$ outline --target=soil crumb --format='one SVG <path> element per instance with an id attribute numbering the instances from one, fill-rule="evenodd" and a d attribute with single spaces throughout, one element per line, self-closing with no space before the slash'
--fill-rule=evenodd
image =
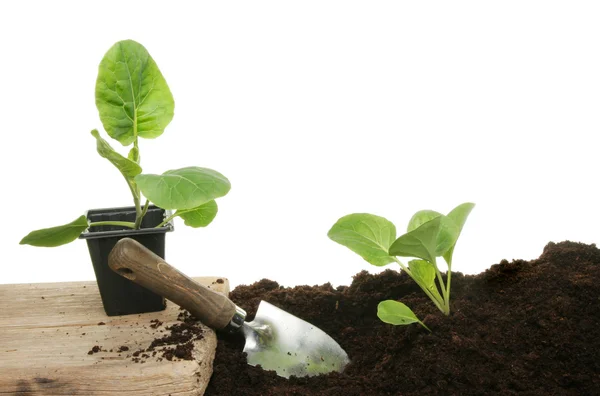
<path id="1" fill-rule="evenodd" d="M 97 353 L 102 351 L 101 348 L 101 346 L 96 345 L 95 347 L 94 345 L 90 351 L 88 351 L 88 355 L 93 355 L 91 354 Z"/>

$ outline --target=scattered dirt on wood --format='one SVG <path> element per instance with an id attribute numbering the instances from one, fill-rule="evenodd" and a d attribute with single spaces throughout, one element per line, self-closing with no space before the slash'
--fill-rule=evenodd
<path id="1" fill-rule="evenodd" d="M 141 348 L 126 356 L 136 363 L 144 363 L 150 358 L 154 358 L 159 361 L 166 359 L 170 361 L 175 359 L 186 360 L 193 360 L 194 341 L 200 340 L 204 338 L 203 330 L 196 318 L 192 317 L 188 311 L 180 309 L 176 323 L 158 331 L 162 333 L 166 331 L 168 334 L 155 338 L 147 348 Z M 150 320 L 150 327 L 155 330 L 162 326 L 163 322 L 157 319 Z M 100 352 L 108 352 L 96 344 L 88 353 L 90 355 Z M 130 348 L 126 345 L 122 345 L 117 349 L 117 353 L 127 352 Z M 100 321 L 99 325 L 105 324 Z M 111 348 L 110 352 L 114 352 Z"/>
<path id="2" fill-rule="evenodd" d="M 249 286 L 239 286 L 231 292 L 231 299 L 249 313 L 248 320 L 252 320 L 260 300 L 265 300 L 319 327 L 334 338 L 346 350 L 352 361 L 343 372 L 313 377 L 284 379 L 269 371 L 247 365 L 243 336 L 220 333 L 212 378 L 206 391 L 208 395 L 405 395 L 600 395 L 600 251 L 596 246 L 566 241 L 547 245 L 538 259 L 530 261 L 502 261 L 477 276 L 452 273 L 451 316 L 445 317 L 406 274 L 388 270 L 374 276 L 365 271 L 356 274 L 351 285 L 334 288 L 330 284 L 286 288 L 270 280 L 262 280 Z M 377 304 L 386 299 L 398 300 L 408 304 L 432 331 L 428 332 L 419 325 L 395 326 L 382 323 L 376 316 Z"/>
<path id="3" fill-rule="evenodd" d="M 193 343 L 191 341 L 186 343 L 177 345 L 173 348 L 174 347 L 168 347 L 163 351 L 162 356 L 169 361 L 173 360 L 173 358 L 177 358 L 185 360 L 192 360 L 193 358 L 192 352 L 194 347 Z"/>
<path id="4" fill-rule="evenodd" d="M 94 345 L 90 351 L 88 351 L 88 355 L 93 355 L 91 354 L 97 353 L 102 351 L 101 346 L 96 345 L 95 347 Z"/>
<path id="5" fill-rule="evenodd" d="M 164 323 L 157 319 L 153 319 L 152 321 L 151 319 L 151 323 L 150 327 L 154 329 L 156 329 L 162 325 Z"/>
<path id="6" fill-rule="evenodd" d="M 148 358 L 153 357 L 160 361 L 164 359 L 171 361 L 176 358 L 183 360 L 193 360 L 194 341 L 200 340 L 204 337 L 203 330 L 195 319 L 186 311 L 181 311 L 178 316 L 178 320 L 182 322 L 174 324 L 165 328 L 169 333 L 163 336 L 155 338 L 147 348 L 138 350 L 131 355 L 132 361 L 138 363 L 144 363 Z M 151 321 L 151 328 L 156 329 L 164 323 L 155 319 Z M 151 356 L 150 354 L 144 352 L 151 352 Z"/>

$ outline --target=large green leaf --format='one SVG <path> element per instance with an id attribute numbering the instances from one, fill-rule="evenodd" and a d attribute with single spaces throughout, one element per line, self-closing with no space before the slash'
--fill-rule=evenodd
<path id="1" fill-rule="evenodd" d="M 174 116 L 174 101 L 170 90 L 156 63 L 142 45 L 132 40 L 117 41 L 105 55 L 100 64 L 96 84 L 96 105 L 103 125 L 109 136 L 117 140 L 124 145 L 130 145 L 137 137 L 150 138 L 155 138 L 161 135 Z"/>
<path id="2" fill-rule="evenodd" d="M 229 180 L 224 176 L 218 172 L 210 169 L 198 167 L 187 167 L 181 169 L 166 171 L 162 175 L 148 174 L 140 174 L 135 177 L 135 181 L 138 186 L 145 197 L 158 206 L 165 209 L 176 209 L 180 210 L 196 208 L 216 198 L 222 197 L 228 193 L 231 187 Z"/>
<path id="3" fill-rule="evenodd" d="M 401 236 L 389 247 L 389 255 L 408 257 L 417 257 L 431 262 L 435 262 L 436 252 L 436 244 L 437 238 L 440 228 L 441 215 L 421 225 L 417 228 Z"/>
<path id="4" fill-rule="evenodd" d="M 97 152 L 103 157 L 107 159 L 127 178 L 132 178 L 141 173 L 142 169 L 137 163 L 123 156 L 114 150 L 105 140 L 101 138 L 98 131 L 94 129 L 91 133 L 97 140 Z"/>
<path id="5" fill-rule="evenodd" d="M 463 227 L 470 213 L 475 206 L 475 204 L 471 203 L 464 203 L 454 208 L 449 214 L 448 212 L 447 218 L 451 219 L 454 223 L 458 229 L 457 238 L 459 237 Z M 453 252 L 456 245 L 456 241 L 448 250 L 443 256 L 444 260 L 448 263 L 449 268 L 451 269 Z"/>
<path id="6" fill-rule="evenodd" d="M 339 219 L 328 232 L 328 237 L 334 241 L 352 250 L 372 265 L 381 266 L 387 265 L 395 259 L 388 254 L 389 247 L 396 236 L 396 229 L 393 223 L 382 217 L 370 214 L 357 213 L 348 215 Z"/>
<path id="7" fill-rule="evenodd" d="M 431 292 L 439 301 L 443 300 L 435 284 L 435 280 L 436 274 L 435 268 L 432 263 L 424 260 L 412 260 L 408 263 L 412 276 L 416 282 L 420 284 Z"/>
<path id="8" fill-rule="evenodd" d="M 411 309 L 404 304 L 400 302 L 392 300 L 386 300 L 380 302 L 378 305 L 377 315 L 382 322 L 394 325 L 406 325 L 414 323 L 419 323 L 425 328 L 430 331 L 428 327 L 424 325 L 411 310 Z"/>
<path id="9" fill-rule="evenodd" d="M 414 230 L 423 224 L 437 217 L 441 217 L 440 223 L 440 227 L 436 242 L 436 256 L 441 256 L 445 253 L 456 243 L 456 239 L 458 238 L 459 230 L 454 221 L 438 212 L 431 210 L 422 210 L 414 214 L 409 223 L 407 229 L 407 233 Z"/>
<path id="10" fill-rule="evenodd" d="M 37 230 L 30 233 L 21 240 L 19 244 L 27 244 L 40 247 L 53 247 L 63 245 L 71 242 L 78 238 L 79 235 L 89 227 L 88 221 L 85 215 L 83 215 L 71 223 L 60 226 Z"/>
<path id="11" fill-rule="evenodd" d="M 218 211 L 218 207 L 216 201 L 212 200 L 198 207 L 191 210 L 181 211 L 177 211 L 175 214 L 180 216 L 184 221 L 184 224 L 195 228 L 208 226 L 212 222 L 216 216 Z"/>

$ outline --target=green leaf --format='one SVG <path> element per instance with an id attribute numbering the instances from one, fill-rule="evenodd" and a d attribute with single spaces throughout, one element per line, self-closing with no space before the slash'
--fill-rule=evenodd
<path id="1" fill-rule="evenodd" d="M 441 213 L 431 210 L 422 210 L 415 213 L 410 220 L 407 228 L 407 232 L 412 231 L 420 226 L 425 223 L 433 219 L 442 215 Z"/>
<path id="2" fill-rule="evenodd" d="M 131 144 L 137 137 L 150 138 L 155 138 L 161 135 L 174 116 L 174 101 L 170 90 L 156 63 L 142 45 L 132 40 L 117 41 L 105 55 L 100 64 L 96 84 L 96 105 L 103 125 L 109 136 L 117 140 L 125 146 Z"/>
<path id="3" fill-rule="evenodd" d="M 452 219 L 458 228 L 460 233 L 470 213 L 475 206 L 475 204 L 471 203 L 463 203 L 452 210 L 447 216 L 448 218 Z"/>
<path id="4" fill-rule="evenodd" d="M 458 230 L 457 234 L 456 239 L 459 237 L 463 227 L 470 213 L 475 206 L 475 204 L 471 203 L 463 203 L 455 208 L 446 216 L 453 221 L 456 226 Z M 456 240 L 455 242 L 448 250 L 443 256 L 443 257 L 451 269 L 453 252 L 456 244 Z"/>
<path id="5" fill-rule="evenodd" d="M 427 289 L 436 297 L 441 301 L 443 300 L 435 284 L 435 280 L 436 276 L 435 268 L 432 263 L 424 260 L 411 260 L 408 264 L 412 275 L 415 281 L 423 286 Z"/>
<path id="6" fill-rule="evenodd" d="M 228 193 L 231 187 L 229 180 L 224 176 L 218 172 L 210 169 L 198 167 L 187 167 L 179 169 L 166 171 L 162 175 L 148 174 L 140 174 L 135 177 L 135 181 L 138 186 L 145 197 L 158 206 L 165 209 L 176 209 L 180 210 L 196 208 L 216 198 L 222 197 Z"/>
<path id="7" fill-rule="evenodd" d="M 114 150 L 105 140 L 101 138 L 98 131 L 94 129 L 91 133 L 96 139 L 97 143 L 97 151 L 102 157 L 107 159 L 127 178 L 132 178 L 141 173 L 142 169 L 137 163 L 123 156 Z"/>
<path id="8" fill-rule="evenodd" d="M 414 323 L 419 323 L 425 328 L 430 331 L 428 327 L 424 323 L 420 321 L 410 308 L 409 308 L 404 304 L 400 302 L 392 300 L 386 300 L 379 303 L 377 314 L 380 320 L 386 323 L 394 325 L 406 325 Z"/>
<path id="9" fill-rule="evenodd" d="M 401 236 L 389 247 L 389 255 L 408 257 L 417 257 L 428 261 L 434 263 L 436 255 L 436 244 L 437 238 L 440 228 L 441 215 L 421 225 L 417 228 Z"/>
<path id="10" fill-rule="evenodd" d="M 407 230 L 409 232 L 414 230 L 423 224 L 437 217 L 441 217 L 440 224 L 440 228 L 436 242 L 436 256 L 441 256 L 445 253 L 456 243 L 456 239 L 458 238 L 459 230 L 455 223 L 449 218 L 436 211 L 430 210 L 423 210 L 415 213 L 409 222 Z"/>
<path id="11" fill-rule="evenodd" d="M 128 159 L 138 164 L 140 163 L 140 159 L 139 150 L 137 147 L 133 147 L 129 152 L 128 155 Z"/>
<path id="12" fill-rule="evenodd" d="M 216 201 L 212 200 L 198 207 L 191 210 L 181 211 L 177 211 L 175 214 L 180 216 L 184 221 L 184 224 L 188 226 L 196 228 L 201 227 L 206 227 L 213 221 L 216 216 L 218 211 L 218 207 Z"/>
<path id="13" fill-rule="evenodd" d="M 79 235 L 89 227 L 88 221 L 85 215 L 83 215 L 71 223 L 60 226 L 33 231 L 23 238 L 20 242 L 20 244 L 27 244 L 40 247 L 53 247 L 63 245 L 71 242 L 78 238 Z"/>
<path id="14" fill-rule="evenodd" d="M 396 229 L 393 223 L 382 217 L 370 214 L 357 213 L 348 215 L 339 219 L 328 232 L 328 237 L 334 241 L 348 248 L 358 254 L 364 259 L 372 265 L 381 266 L 387 265 L 395 259 L 388 254 L 389 246 L 396 236 Z"/>

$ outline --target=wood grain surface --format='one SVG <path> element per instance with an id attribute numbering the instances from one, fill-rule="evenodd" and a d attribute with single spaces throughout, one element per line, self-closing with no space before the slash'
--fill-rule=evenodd
<path id="1" fill-rule="evenodd" d="M 179 307 L 168 300 L 166 311 L 145 314 L 107 317 L 104 313 L 96 283 L 88 282 L 22 284 L 0 285 L 0 395 L 175 395 L 182 396 L 203 394 L 212 373 L 212 364 L 216 348 L 216 336 L 214 331 L 204 326 L 204 338 L 194 342 L 193 356 L 196 360 L 160 359 L 158 354 L 134 363 L 132 353 L 138 350 L 147 348 L 153 340 L 169 334 L 165 327 L 178 323 Z M 215 291 L 228 295 L 229 284 L 226 278 L 204 277 L 193 279 Z M 101 346 L 101 352 L 89 354 L 94 346 Z M 155 319 L 163 323 L 156 328 L 150 327 Z M 128 351 L 119 352 L 120 347 L 127 347 Z"/>

